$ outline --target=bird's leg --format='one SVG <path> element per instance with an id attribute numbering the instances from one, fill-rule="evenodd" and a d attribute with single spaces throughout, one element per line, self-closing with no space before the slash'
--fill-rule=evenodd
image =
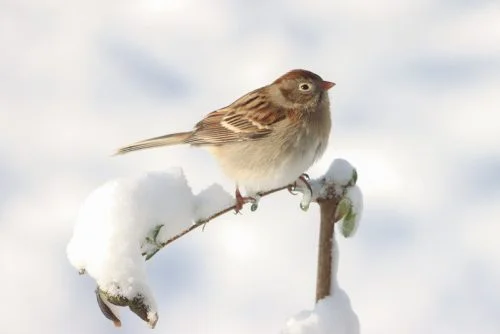
<path id="1" fill-rule="evenodd" d="M 248 197 L 243 197 L 240 192 L 238 186 L 236 186 L 235 195 L 236 200 L 235 207 L 235 213 L 240 213 L 240 212 L 243 207 L 243 205 L 247 203 L 248 202 L 256 202 L 256 199 L 252 197 L 246 196 Z M 254 211 L 256 210 L 251 210 Z"/>
<path id="2" fill-rule="evenodd" d="M 240 192 L 238 187 L 236 187 L 235 194 L 236 201 L 235 208 L 235 213 L 239 213 L 243 207 L 243 206 L 245 203 L 244 199 Z"/>

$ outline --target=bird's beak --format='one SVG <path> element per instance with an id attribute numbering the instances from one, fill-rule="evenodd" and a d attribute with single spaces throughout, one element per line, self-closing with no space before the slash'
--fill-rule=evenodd
<path id="1" fill-rule="evenodd" d="M 320 83 L 322 89 L 326 91 L 327 90 L 328 90 L 336 85 L 335 83 L 327 81 L 322 81 L 321 84 Z"/>

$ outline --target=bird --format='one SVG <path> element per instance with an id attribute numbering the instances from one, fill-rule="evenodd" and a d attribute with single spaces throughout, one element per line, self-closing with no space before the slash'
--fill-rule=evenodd
<path id="1" fill-rule="evenodd" d="M 189 131 L 169 134 L 144 140 L 119 148 L 115 155 L 119 155 L 145 149 L 182 144 L 206 148 L 216 159 L 225 175 L 235 182 L 236 212 L 240 210 L 248 198 L 241 195 L 240 187 L 245 188 L 247 194 L 255 194 L 289 184 L 295 181 L 322 156 L 327 147 L 331 129 L 331 118 L 328 91 L 335 83 L 323 80 L 319 75 L 307 70 L 295 69 L 284 74 L 271 83 L 247 93 L 229 105 L 209 113 Z"/>

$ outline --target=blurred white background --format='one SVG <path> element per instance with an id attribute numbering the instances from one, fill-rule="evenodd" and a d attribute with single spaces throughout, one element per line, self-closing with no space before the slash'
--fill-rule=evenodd
<path id="1" fill-rule="evenodd" d="M 80 205 L 91 190 L 111 178 L 181 165 L 196 192 L 216 181 L 232 191 L 232 182 L 223 176 L 207 151 L 183 147 L 146 151 L 123 157 L 109 157 L 117 147 L 140 139 L 190 129 L 204 114 L 226 105 L 247 92 L 268 83 L 292 68 L 307 68 L 338 84 L 330 93 L 334 125 L 330 145 L 324 158 L 309 171 L 312 176 L 320 175 L 335 157 L 345 158 L 357 167 L 366 209 L 356 238 L 340 241 L 339 279 L 360 319 L 362 333 L 469 333 L 496 334 L 500 332 L 500 245 L 500 5 L 499 1 L 415 1 L 217 1 L 187 0 L 100 1 L 0 0 L 0 269 L 2 292 L 0 327 L 1 333 L 117 333 L 97 308 L 92 279 L 78 276 L 66 259 L 65 249 Z M 256 213 L 229 214 L 167 247 L 149 263 L 152 287 L 159 302 L 160 318 L 156 333 L 278 333 L 289 316 L 314 304 L 318 226 L 318 211 L 314 205 L 306 214 L 300 211 L 297 199 L 285 193 L 264 199 Z M 121 333 L 149 333 L 151 329 L 126 310 Z"/>

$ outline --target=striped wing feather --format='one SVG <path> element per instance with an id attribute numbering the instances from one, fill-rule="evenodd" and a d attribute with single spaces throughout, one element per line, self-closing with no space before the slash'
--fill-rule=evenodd
<path id="1" fill-rule="evenodd" d="M 259 89 L 244 96 L 229 106 L 215 111 L 209 114 L 195 126 L 195 129 L 187 142 L 195 145 L 212 144 L 217 144 L 253 140 L 267 136 L 273 131 L 273 125 L 285 119 L 286 115 L 283 110 L 272 105 L 267 101 L 264 95 L 259 94 Z"/>

